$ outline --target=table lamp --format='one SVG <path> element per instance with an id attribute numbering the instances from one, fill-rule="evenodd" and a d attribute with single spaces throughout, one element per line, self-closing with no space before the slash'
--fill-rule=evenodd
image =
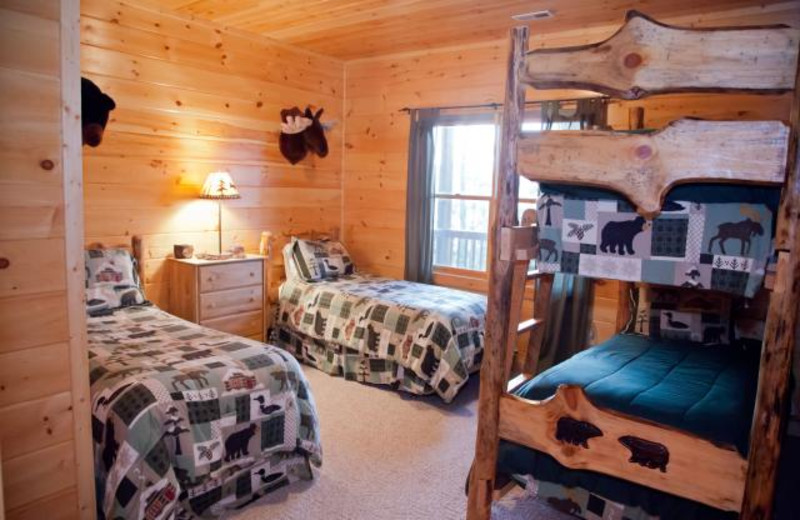
<path id="1" fill-rule="evenodd" d="M 219 209 L 218 216 L 219 248 L 219 255 L 222 256 L 222 200 L 229 199 L 239 199 L 241 196 L 229 173 L 223 171 L 209 173 L 204 183 L 200 197 L 204 199 L 209 199 L 218 200 Z"/>

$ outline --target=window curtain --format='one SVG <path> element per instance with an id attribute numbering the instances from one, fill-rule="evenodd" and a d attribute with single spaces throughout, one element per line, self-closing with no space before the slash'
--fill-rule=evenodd
<path id="1" fill-rule="evenodd" d="M 433 165 L 433 129 L 439 117 L 439 109 L 411 109 L 410 114 L 410 128 L 407 179 L 405 271 L 404 276 L 406 280 L 424 283 L 432 283 L 433 249 L 433 177 L 430 173 Z"/>
<path id="2" fill-rule="evenodd" d="M 540 372 L 567 359 L 586 348 L 590 342 L 593 294 L 593 281 L 588 278 L 556 273 L 551 291 L 550 305 L 544 339 L 537 368 Z M 551 131 L 554 127 L 574 129 L 607 128 L 607 98 L 591 98 L 584 100 L 579 100 L 574 107 L 566 108 L 558 101 L 543 102 L 541 107 L 542 115 L 542 126 L 545 131 Z"/>

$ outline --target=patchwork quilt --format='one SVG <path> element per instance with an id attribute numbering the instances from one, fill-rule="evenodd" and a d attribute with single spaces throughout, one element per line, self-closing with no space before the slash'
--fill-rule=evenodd
<path id="1" fill-rule="evenodd" d="M 292 481 L 312 479 L 310 464 L 321 465 L 321 450 L 317 415 L 312 395 L 297 361 L 276 347 L 204 328 L 179 319 L 155 307 L 136 306 L 119 309 L 109 316 L 88 319 L 93 438 L 99 517 L 109 519 L 217 518 L 226 509 L 237 507 Z"/>
<path id="2" fill-rule="evenodd" d="M 472 373 L 479 368 L 483 353 L 486 296 L 436 286 L 360 275 L 349 275 L 336 280 L 311 283 L 296 279 L 286 281 L 280 288 L 279 305 L 273 335 L 274 342 L 292 352 L 300 359 L 330 374 L 368 383 L 392 385 L 415 394 L 437 393 L 445 402 L 450 402 Z"/>
<path id="3" fill-rule="evenodd" d="M 549 190 L 538 201 L 538 216 L 540 247 L 539 265 L 542 271 L 571 273 L 584 276 L 704 289 L 710 289 L 752 297 L 762 285 L 767 264 L 772 254 L 772 231 L 773 213 L 766 204 L 750 203 L 667 201 L 656 219 L 648 220 L 638 215 L 627 201 L 576 197 Z"/>

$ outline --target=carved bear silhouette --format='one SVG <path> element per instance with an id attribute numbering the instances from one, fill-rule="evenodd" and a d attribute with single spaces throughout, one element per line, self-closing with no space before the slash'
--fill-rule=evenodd
<path id="1" fill-rule="evenodd" d="M 588 440 L 594 437 L 598 437 L 603 435 L 602 431 L 591 423 L 565 416 L 558 419 L 556 430 L 556 439 L 563 442 L 588 449 Z"/>
<path id="2" fill-rule="evenodd" d="M 642 216 L 638 216 L 632 220 L 624 221 L 609 221 L 603 228 L 601 235 L 601 239 L 600 250 L 605 253 L 610 252 L 625 256 L 625 249 L 629 255 L 634 255 L 633 243 L 635 236 L 646 228 L 646 221 Z"/>
<path id="3" fill-rule="evenodd" d="M 231 434 L 225 442 L 225 451 L 226 451 L 224 460 L 228 461 L 245 456 L 249 456 L 248 444 L 250 439 L 254 435 L 257 428 L 255 424 L 250 424 L 248 427 L 242 430 Z"/>
<path id="4" fill-rule="evenodd" d="M 661 472 L 665 472 L 669 461 L 669 452 L 666 446 L 656 442 L 650 441 L 633 436 L 623 436 L 618 439 L 621 444 L 628 448 L 631 452 L 631 456 L 629 462 L 638 464 L 644 467 L 655 469 L 660 469 Z"/>

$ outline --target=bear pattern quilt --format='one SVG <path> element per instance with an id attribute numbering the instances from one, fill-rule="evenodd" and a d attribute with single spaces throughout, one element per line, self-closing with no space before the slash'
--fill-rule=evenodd
<path id="1" fill-rule="evenodd" d="M 470 373 L 478 369 L 483 355 L 483 336 L 486 308 L 486 296 L 436 286 L 360 275 L 350 275 L 334 280 L 310 283 L 295 279 L 286 281 L 281 287 L 273 341 L 295 354 L 298 358 L 331 374 L 362 382 L 392 385 L 416 394 L 436 393 L 449 403 L 468 379 Z"/>
<path id="2" fill-rule="evenodd" d="M 120 309 L 108 316 L 89 318 L 88 323 L 92 416 L 99 517 L 109 519 L 215 518 L 270 491 L 294 481 L 312 479 L 310 464 L 322 463 L 316 408 L 298 361 L 278 348 L 205 328 L 173 316 L 154 307 L 137 306 Z"/>
<path id="3" fill-rule="evenodd" d="M 547 192 L 539 199 L 537 207 L 540 246 L 539 263 L 541 271 L 569 273 L 596 278 L 604 278 L 721 291 L 752 298 L 762 285 L 767 265 L 772 255 L 772 212 L 766 205 L 752 204 L 667 201 L 656 219 L 648 220 L 636 213 L 626 201 L 575 198 L 556 192 Z"/>

